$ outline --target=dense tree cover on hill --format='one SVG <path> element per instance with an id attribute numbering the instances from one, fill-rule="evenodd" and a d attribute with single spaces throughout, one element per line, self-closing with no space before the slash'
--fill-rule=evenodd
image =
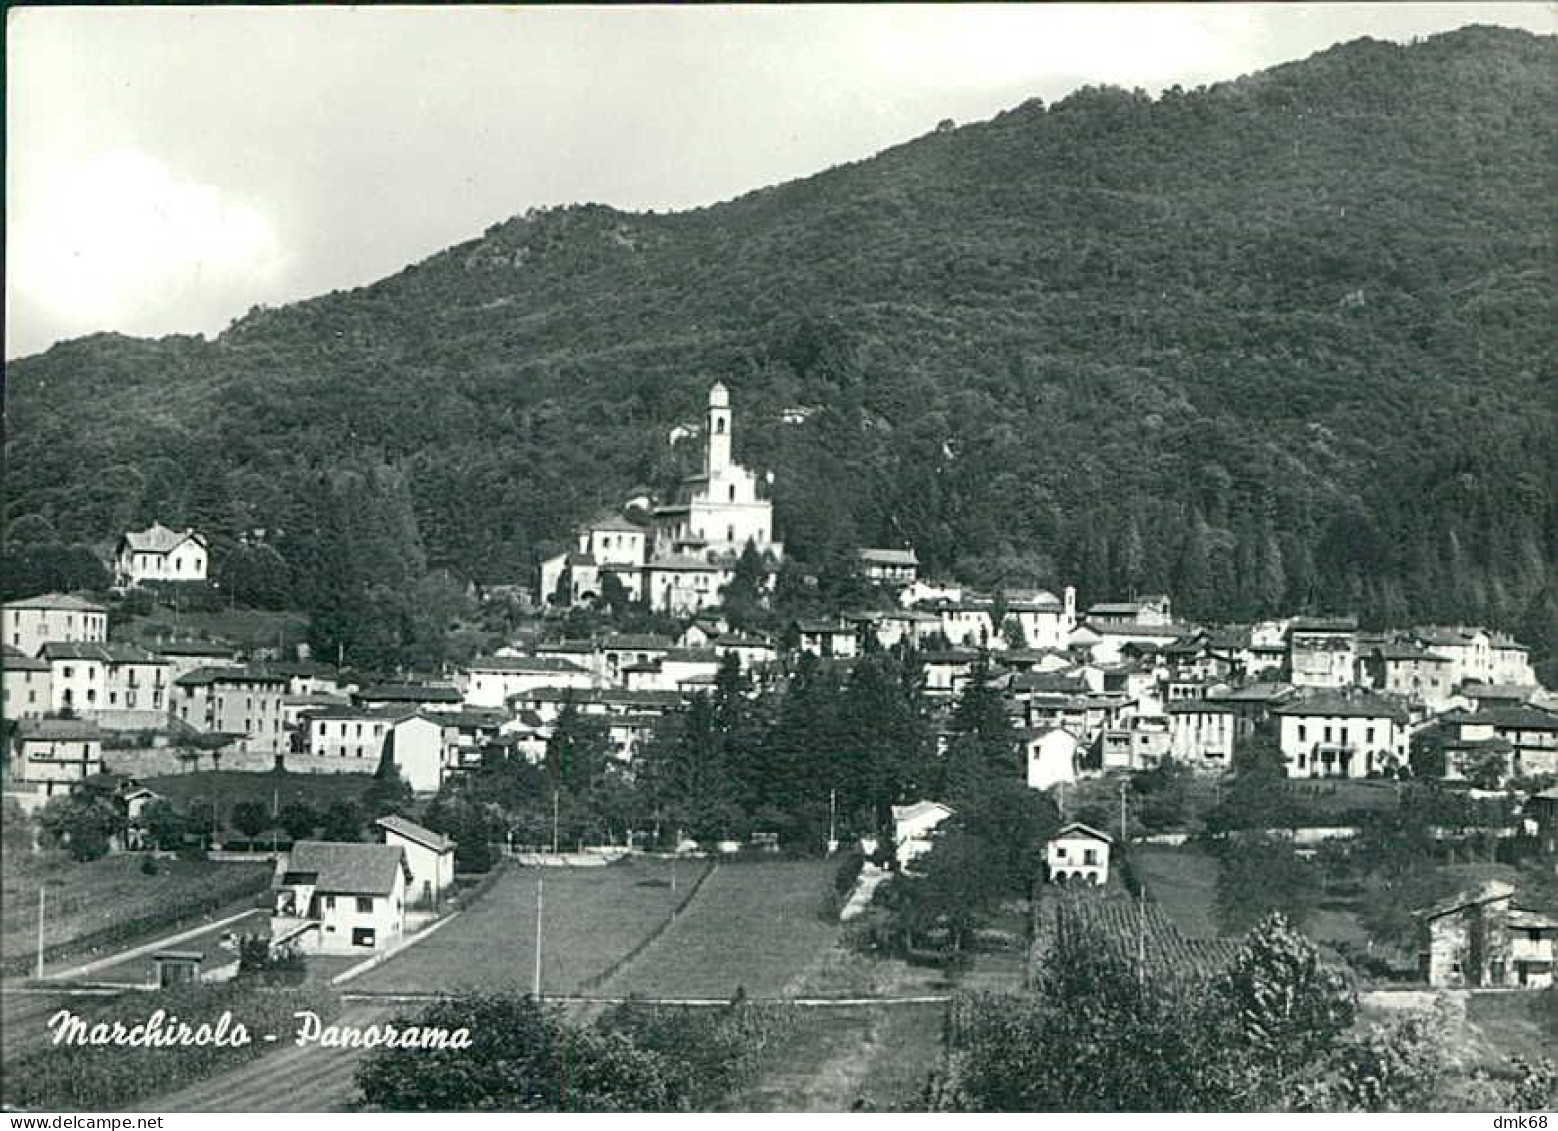
<path id="1" fill-rule="evenodd" d="M 738 458 L 773 472 L 779 534 L 799 559 L 822 564 L 854 544 L 913 545 L 930 568 L 990 584 L 1076 584 L 1086 599 L 1133 589 L 1170 589 L 1189 615 L 1230 618 L 1288 609 L 1355 611 L 1369 620 L 1470 619 L 1517 631 L 1549 654 L 1558 643 L 1553 372 L 1553 39 L 1476 27 L 1403 47 L 1364 39 L 1240 80 L 1160 96 L 1086 87 L 1050 107 L 1034 100 L 984 123 L 934 133 L 855 164 L 685 214 L 629 214 L 592 204 L 523 215 L 369 287 L 248 314 L 213 342 L 95 335 L 10 366 L 12 437 L 6 518 L 37 517 L 57 547 L 104 542 L 154 517 L 225 536 L 265 527 L 329 646 L 427 651 L 408 588 L 434 566 L 486 581 L 522 579 L 585 516 L 640 486 L 665 486 L 686 457 L 667 448 L 667 428 L 699 417 L 707 384 L 718 376 L 734 390 Z M 781 409 L 816 405 L 804 424 L 781 424 Z"/>

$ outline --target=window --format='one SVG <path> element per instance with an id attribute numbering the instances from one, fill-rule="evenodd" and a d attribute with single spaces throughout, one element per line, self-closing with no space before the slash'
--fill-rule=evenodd
<path id="1" fill-rule="evenodd" d="M 358 896 L 356 899 L 356 910 L 360 913 L 372 913 L 373 909 L 374 901 L 373 897 Z"/>
<path id="2" fill-rule="evenodd" d="M 1324 741 L 1328 744 L 1332 742 L 1333 736 L 1332 728 L 1329 724 L 1324 727 Z"/>
<path id="3" fill-rule="evenodd" d="M 352 932 L 352 946 L 371 948 L 375 945 L 376 932 L 373 928 L 354 928 Z"/>
<path id="4" fill-rule="evenodd" d="M 1057 845 L 1055 852 L 1058 859 L 1065 859 L 1067 856 L 1067 848 L 1063 845 Z"/>
<path id="5" fill-rule="evenodd" d="M 1299 742 L 1306 741 L 1307 735 L 1307 727 L 1303 724 L 1298 724 L 1297 729 L 1297 737 Z"/>
<path id="6" fill-rule="evenodd" d="M 1084 864 L 1089 865 L 1096 865 L 1098 862 L 1096 849 L 1084 849 Z"/>
<path id="7" fill-rule="evenodd" d="M 725 430 L 725 419 L 721 416 L 715 418 L 715 430 L 716 434 L 724 434 Z"/>
<path id="8" fill-rule="evenodd" d="M 332 895 L 326 895 L 324 898 L 324 905 L 327 910 L 334 910 L 335 906 L 335 897 Z"/>
<path id="9" fill-rule="evenodd" d="M 1375 727 L 1371 725 L 1366 728 L 1365 739 L 1368 744 L 1374 743 L 1375 739 Z"/>

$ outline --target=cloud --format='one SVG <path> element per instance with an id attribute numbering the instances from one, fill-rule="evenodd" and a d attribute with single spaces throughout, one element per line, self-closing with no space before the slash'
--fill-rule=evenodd
<path id="1" fill-rule="evenodd" d="M 25 183 L 15 186 L 7 273 L 18 298 L 78 333 L 110 327 L 145 333 L 188 329 L 193 323 L 213 328 L 210 317 L 217 309 L 230 312 L 234 292 L 265 290 L 282 276 L 286 264 L 275 228 L 261 211 L 213 185 L 184 179 L 156 157 L 136 150 L 119 149 L 30 169 Z"/>

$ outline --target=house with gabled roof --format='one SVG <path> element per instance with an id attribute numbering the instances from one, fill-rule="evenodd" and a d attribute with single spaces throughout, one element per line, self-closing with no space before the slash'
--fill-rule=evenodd
<path id="1" fill-rule="evenodd" d="M 861 548 L 857 552 L 862 574 L 870 582 L 882 585 L 905 586 L 913 584 L 917 578 L 919 561 L 913 548 L 898 549 L 884 548 Z"/>
<path id="2" fill-rule="evenodd" d="M 1050 881 L 1057 884 L 1081 884 L 1093 886 L 1105 886 L 1108 880 L 1113 838 L 1106 833 L 1080 822 L 1072 822 L 1062 827 L 1044 846 L 1045 861 Z"/>
<path id="3" fill-rule="evenodd" d="M 155 521 L 152 526 L 144 530 L 127 532 L 120 538 L 115 556 L 116 586 L 127 588 L 150 581 L 167 582 L 203 582 L 207 579 L 208 549 L 206 538 L 192 529 L 173 530 Z"/>
<path id="4" fill-rule="evenodd" d="M 1044 790 L 1059 784 L 1075 781 L 1084 743 L 1072 730 L 1059 726 L 1023 728 L 1016 732 L 1025 759 L 1027 784 L 1031 789 Z"/>
<path id="5" fill-rule="evenodd" d="M 399 815 L 394 814 L 377 819 L 374 824 L 385 844 L 400 847 L 405 853 L 409 875 L 408 896 L 412 904 L 433 903 L 454 886 L 456 841 Z"/>
<path id="6" fill-rule="evenodd" d="M 1558 956 L 1558 917 L 1550 912 L 1517 905 L 1513 885 L 1490 879 L 1474 890 L 1463 892 L 1414 913 L 1418 922 L 1420 972 L 1425 981 L 1433 988 L 1542 988 L 1553 985 Z"/>
<path id="7" fill-rule="evenodd" d="M 400 845 L 304 841 L 300 841 L 280 857 L 272 894 L 271 938 L 274 946 L 291 943 L 307 953 L 368 955 L 390 947 L 404 935 L 407 893 L 411 875 L 404 848 Z"/>

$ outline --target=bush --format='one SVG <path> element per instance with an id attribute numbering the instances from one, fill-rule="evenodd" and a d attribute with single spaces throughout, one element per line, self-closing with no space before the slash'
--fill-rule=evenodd
<path id="1" fill-rule="evenodd" d="M 258 935 L 246 935 L 239 938 L 239 961 L 238 978 L 251 980 L 263 986 L 296 986 L 303 983 L 307 976 L 306 958 L 293 942 L 274 947 L 268 938 Z"/>
<path id="2" fill-rule="evenodd" d="M 856 883 L 864 867 L 865 859 L 862 853 L 857 850 L 849 852 L 841 861 L 834 875 L 834 890 L 839 897 L 846 898 Z"/>

